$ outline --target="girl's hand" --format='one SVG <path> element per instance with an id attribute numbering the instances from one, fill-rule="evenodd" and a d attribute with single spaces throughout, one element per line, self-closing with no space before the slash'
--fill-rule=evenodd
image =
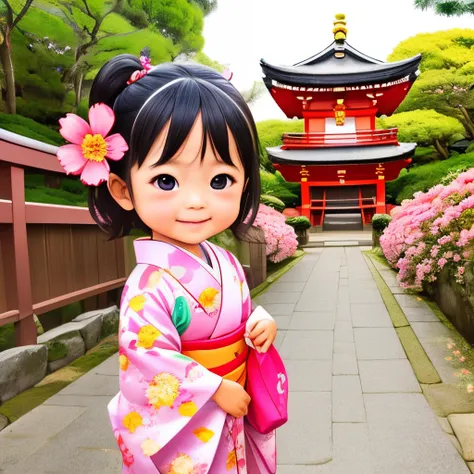
<path id="1" fill-rule="evenodd" d="M 238 418 L 247 415 L 248 408 L 251 398 L 241 385 L 234 381 L 223 379 L 221 384 L 215 393 L 212 398 L 222 410 L 234 417 Z"/>
<path id="2" fill-rule="evenodd" d="M 248 334 L 245 335 L 248 337 L 259 353 L 265 353 L 269 348 L 274 341 L 276 337 L 277 331 L 277 326 L 275 320 L 271 319 L 263 319 L 256 322 L 253 327 L 249 328 Z"/>

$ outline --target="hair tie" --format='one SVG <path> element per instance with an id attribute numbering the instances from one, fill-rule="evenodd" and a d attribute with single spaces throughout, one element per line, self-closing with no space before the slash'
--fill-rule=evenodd
<path id="1" fill-rule="evenodd" d="M 139 80 L 145 76 L 149 71 L 153 69 L 150 59 L 150 51 L 148 47 L 141 51 L 139 59 L 143 69 L 134 71 L 131 76 L 127 82 L 127 86 Z"/>

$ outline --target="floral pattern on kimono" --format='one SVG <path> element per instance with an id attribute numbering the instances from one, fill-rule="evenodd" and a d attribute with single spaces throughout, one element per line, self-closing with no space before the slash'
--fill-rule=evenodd
<path id="1" fill-rule="evenodd" d="M 181 353 L 182 342 L 217 337 L 232 331 L 248 318 L 251 311 L 250 295 L 241 265 L 229 252 L 209 243 L 204 243 L 211 259 L 211 266 L 184 250 L 167 243 L 142 239 L 135 241 L 137 265 L 127 282 L 121 305 L 119 339 L 120 391 L 109 405 L 109 413 L 115 436 L 123 457 L 123 473 L 204 474 L 270 474 L 275 472 L 275 436 L 256 433 L 242 418 L 234 418 L 224 412 L 211 398 L 223 379 Z"/>

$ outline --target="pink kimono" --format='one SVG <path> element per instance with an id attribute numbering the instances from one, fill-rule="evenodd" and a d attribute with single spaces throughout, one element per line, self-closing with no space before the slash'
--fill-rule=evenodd
<path id="1" fill-rule="evenodd" d="M 120 391 L 108 406 L 111 421 L 123 458 L 123 473 L 146 474 L 272 474 L 276 472 L 276 456 L 275 433 L 264 435 L 257 432 L 242 418 L 235 418 L 225 413 L 211 398 L 223 379 L 182 353 L 182 343 L 218 338 L 234 331 L 246 321 L 252 311 L 249 291 L 241 265 L 230 252 L 208 242 L 202 244 L 210 258 L 211 266 L 184 249 L 167 243 L 145 239 L 135 240 L 137 265 L 127 281 L 122 297 L 119 334 L 120 348 Z"/>

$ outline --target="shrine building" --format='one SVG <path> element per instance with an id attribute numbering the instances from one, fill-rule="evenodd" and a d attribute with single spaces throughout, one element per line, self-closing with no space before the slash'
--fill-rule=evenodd
<path id="1" fill-rule="evenodd" d="M 300 213 L 309 218 L 316 230 L 361 229 L 370 224 L 373 214 L 386 213 L 385 183 L 397 178 L 401 170 L 409 165 L 416 147 L 416 143 L 398 143 L 397 129 L 376 130 L 376 117 L 391 115 L 404 99 L 419 74 L 420 55 L 399 62 L 387 63 L 372 58 L 358 51 L 346 42 L 347 33 L 345 15 L 339 14 L 334 22 L 334 42 L 324 50 L 310 58 L 291 66 L 271 65 L 262 59 L 260 63 L 264 74 L 264 82 L 273 98 L 288 118 L 304 118 L 304 133 L 285 133 L 281 147 L 266 148 L 270 159 L 287 181 L 301 183 L 302 208 Z"/>

